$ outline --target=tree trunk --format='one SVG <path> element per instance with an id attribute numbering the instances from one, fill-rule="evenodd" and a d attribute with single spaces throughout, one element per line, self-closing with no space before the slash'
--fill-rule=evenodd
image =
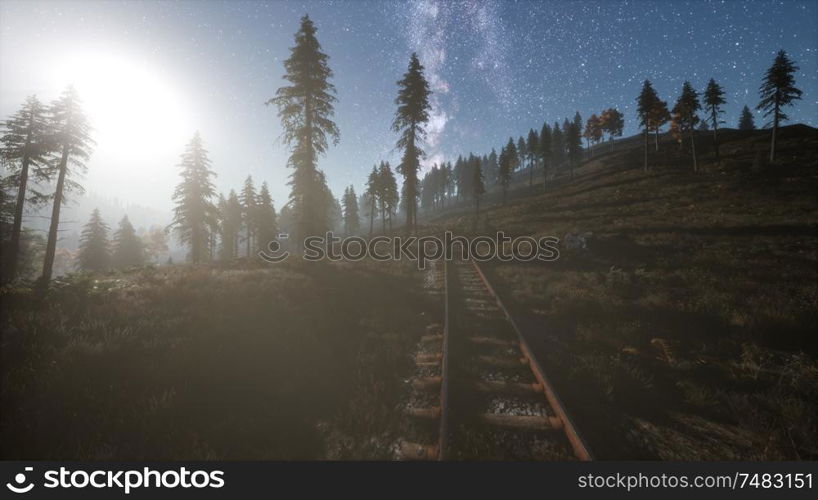
<path id="1" fill-rule="evenodd" d="M 693 159 L 694 172 L 698 172 L 698 167 L 696 150 L 695 145 L 695 131 L 691 126 L 690 135 L 691 147 Z"/>
<path id="2" fill-rule="evenodd" d="M 645 134 L 644 155 L 644 172 L 647 173 L 648 171 L 648 148 L 649 134 L 649 130 L 646 126 L 645 130 Z"/>
<path id="3" fill-rule="evenodd" d="M 530 187 L 533 186 L 534 163 L 533 161 L 530 161 L 530 169 L 529 167 L 530 172 L 529 181 L 529 185 Z"/>
<path id="4" fill-rule="evenodd" d="M 63 146 L 63 150 L 60 161 L 58 177 L 54 195 L 54 200 L 47 242 L 44 262 L 40 285 L 43 289 L 47 288 L 52 276 L 56 248 L 58 228 L 65 181 L 67 173 L 67 165 L 69 154 L 69 147 L 67 144 Z"/>
<path id="5" fill-rule="evenodd" d="M 770 163 L 774 163 L 775 159 L 776 136 L 779 120 L 779 106 L 776 102 L 774 112 L 774 119 L 773 123 L 771 140 L 770 159 Z"/>
<path id="6" fill-rule="evenodd" d="M 17 276 L 17 266 L 19 254 L 20 241 L 23 211 L 24 207 L 28 176 L 29 165 L 30 161 L 27 154 L 22 161 L 19 185 L 18 190 L 11 236 L 10 241 L 8 269 L 8 274 L 4 281 L 11 281 Z M 29 142 L 27 140 L 26 149 L 28 151 Z"/>
<path id="7" fill-rule="evenodd" d="M 370 224 L 369 237 L 371 238 L 373 233 L 374 223 L 374 213 L 375 207 L 374 196 L 370 204 Z"/>
<path id="8" fill-rule="evenodd" d="M 713 133 L 713 137 L 715 152 L 716 161 L 720 163 L 720 156 L 719 145 L 717 135 L 718 120 L 717 117 L 715 107 L 712 110 Z"/>
<path id="9" fill-rule="evenodd" d="M 656 152 L 658 152 L 658 140 L 659 132 L 659 128 L 658 126 L 653 130 L 655 131 L 654 135 L 655 151 Z"/>
<path id="10" fill-rule="evenodd" d="M 386 231 L 386 223 L 385 208 L 383 205 L 381 208 L 382 228 L 382 232 L 385 233 Z"/>

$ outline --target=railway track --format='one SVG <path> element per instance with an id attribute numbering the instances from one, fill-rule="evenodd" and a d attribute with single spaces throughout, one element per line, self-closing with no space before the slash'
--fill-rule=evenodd
<path id="1" fill-rule="evenodd" d="M 472 260 L 447 263 L 436 262 L 428 287 L 443 298 L 443 322 L 429 326 L 419 342 L 415 360 L 417 370 L 411 381 L 412 391 L 406 410 L 411 435 L 399 443 L 398 455 L 401 460 L 592 460 L 592 454 L 508 311 L 478 264 Z"/>

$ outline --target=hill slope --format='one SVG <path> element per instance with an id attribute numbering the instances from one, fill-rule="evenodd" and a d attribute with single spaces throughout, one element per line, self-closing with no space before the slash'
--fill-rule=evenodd
<path id="1" fill-rule="evenodd" d="M 690 157 L 665 135 L 658 153 L 650 152 L 651 172 L 642 171 L 643 149 L 631 138 L 632 146 L 602 154 L 580 165 L 572 182 L 564 171 L 550 182 L 551 190 L 524 188 L 504 206 L 494 204 L 480 216 L 479 232 L 559 236 L 586 233 L 586 249 L 564 249 L 558 262 L 494 264 L 491 271 L 513 309 L 523 320 L 526 332 L 601 458 L 726 459 L 805 459 L 818 457 L 818 337 L 815 333 L 818 297 L 818 153 L 818 130 L 801 125 L 782 128 L 777 163 L 757 170 L 753 163 L 767 152 L 769 131 L 740 132 L 728 129 L 721 134 L 722 162 L 716 163 L 710 134 L 699 135 L 700 171 L 694 174 Z M 461 232 L 473 232 L 474 218 L 465 209 L 430 219 L 432 229 L 453 228 Z"/>

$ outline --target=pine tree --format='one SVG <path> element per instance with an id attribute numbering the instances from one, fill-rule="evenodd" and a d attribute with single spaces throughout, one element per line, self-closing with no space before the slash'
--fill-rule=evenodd
<path id="1" fill-rule="evenodd" d="M 52 212 L 46 247 L 41 284 L 43 288 L 47 287 L 52 275 L 60 218 L 60 212 L 67 193 L 72 191 L 81 192 L 83 188 L 72 178 L 86 171 L 85 161 L 89 159 L 94 142 L 90 136 L 90 127 L 82 110 L 79 97 L 74 87 L 70 86 L 50 107 L 49 112 L 55 149 L 59 156 L 54 158 L 57 178 L 53 199 Z"/>
<path id="2" fill-rule="evenodd" d="M 22 218 L 27 195 L 37 205 L 44 203 L 47 197 L 30 187 L 29 178 L 30 173 L 36 181 L 49 181 L 48 156 L 53 148 L 46 109 L 35 96 L 30 96 L 25 101 L 21 109 L 2 124 L 0 158 L 10 174 L 4 181 L 3 192 L 7 189 L 16 188 L 16 202 L 12 205 L 10 198 L 8 206 L 13 206 L 13 219 L 11 223 L 8 246 L 4 248 L 3 255 L 8 259 L 4 263 L 3 281 L 11 281 L 16 277 L 21 243 Z"/>
<path id="3" fill-rule="evenodd" d="M 564 140 L 562 131 L 558 122 L 555 122 L 551 130 L 551 143 L 552 163 L 555 168 L 559 168 L 564 160 Z"/>
<path id="4" fill-rule="evenodd" d="M 720 85 L 712 78 L 711 78 L 703 95 L 703 100 L 710 119 L 710 124 L 712 127 L 715 152 L 717 161 L 720 160 L 719 144 L 717 135 L 719 123 L 725 123 L 719 119 L 719 115 L 723 113 L 721 106 L 726 103 L 724 96 L 724 91 Z M 706 119 L 701 122 L 706 125 Z"/>
<path id="5" fill-rule="evenodd" d="M 176 188 L 173 195 L 173 200 L 176 204 L 172 226 L 174 227 L 179 239 L 182 243 L 190 246 L 190 258 L 193 263 L 198 263 L 203 260 L 210 241 L 210 229 L 213 225 L 216 218 L 216 210 L 212 202 L 215 192 L 212 180 L 215 174 L 210 168 L 211 164 L 198 132 L 194 136 L 186 147 L 186 151 L 182 154 L 180 162 L 182 181 Z"/>
<path id="6" fill-rule="evenodd" d="M 487 158 L 487 163 L 486 168 L 484 172 L 485 179 L 489 185 L 493 185 L 497 183 L 499 173 L 498 156 L 495 149 L 493 147 L 490 153 Z M 449 167 L 451 170 L 451 163 L 449 163 Z"/>
<path id="7" fill-rule="evenodd" d="M 649 135 L 653 122 L 653 118 L 659 99 L 649 80 L 645 80 L 640 94 L 637 99 L 637 114 L 644 132 L 644 171 L 648 172 L 648 147 Z"/>
<path id="8" fill-rule="evenodd" d="M 517 167 L 523 169 L 527 155 L 527 147 L 524 137 L 520 136 L 517 142 L 517 152 L 519 161 Z M 469 178 L 471 182 L 471 175 Z"/>
<path id="9" fill-rule="evenodd" d="M 657 99 L 651 111 L 651 120 L 654 132 L 654 148 L 655 152 L 659 152 L 659 143 L 658 139 L 661 128 L 671 120 L 671 116 L 666 101 L 659 99 Z"/>
<path id="10" fill-rule="evenodd" d="M 255 221 L 254 225 L 256 233 L 256 248 L 257 252 L 265 251 L 268 247 L 269 243 L 273 241 L 277 238 L 278 230 L 277 216 L 274 205 L 267 182 L 263 182 L 260 189 L 256 202 Z"/>
<path id="11" fill-rule="evenodd" d="M 581 135 L 583 127 L 583 120 L 579 112 L 577 111 L 574 116 L 572 122 L 576 127 L 576 130 L 579 131 L 580 137 L 581 139 Z"/>
<path id="12" fill-rule="evenodd" d="M 375 208 L 381 191 L 381 179 L 378 168 L 377 166 L 373 166 L 372 170 L 369 175 L 367 183 L 367 189 L 365 193 L 368 203 L 367 203 L 370 220 L 370 224 L 369 235 L 372 236 L 374 225 Z"/>
<path id="13" fill-rule="evenodd" d="M 548 167 L 551 159 L 552 139 L 551 127 L 544 121 L 539 137 L 539 153 L 542 164 L 544 180 L 543 181 L 543 186 L 545 189 L 547 185 Z"/>
<path id="14" fill-rule="evenodd" d="M 449 170 L 448 170 L 445 162 L 441 164 L 438 175 L 437 190 L 437 195 L 440 201 L 441 209 L 445 209 L 445 205 L 448 188 L 450 182 L 449 175 Z M 488 167 L 488 157 L 484 157 L 484 164 Z"/>
<path id="15" fill-rule="evenodd" d="M 574 122 L 569 123 L 566 135 L 566 144 L 568 152 L 570 168 L 570 178 L 574 179 L 574 169 L 578 164 L 582 156 L 581 127 L 575 120 Z"/>
<path id="16" fill-rule="evenodd" d="M 392 125 L 392 130 L 400 134 L 396 147 L 404 151 L 398 170 L 404 179 L 403 186 L 403 201 L 406 208 L 407 232 L 414 232 L 416 223 L 416 210 L 418 190 L 418 184 L 417 174 L 420 164 L 420 159 L 424 154 L 417 143 L 427 136 L 424 126 L 429 120 L 429 111 L 431 107 L 429 103 L 430 90 L 429 85 L 423 74 L 423 68 L 418 59 L 417 55 L 413 53 L 410 58 L 409 68 L 401 80 L 397 82 L 399 87 L 398 96 L 395 101 L 398 106 Z"/>
<path id="17" fill-rule="evenodd" d="M 112 258 L 114 267 L 121 269 L 145 265 L 145 252 L 143 242 L 137 235 L 127 216 L 124 216 L 120 222 L 118 230 L 114 233 L 113 252 Z"/>
<path id="18" fill-rule="evenodd" d="M 256 232 L 257 210 L 257 195 L 253 181 L 252 176 L 248 176 L 245 180 L 244 185 L 241 191 L 239 198 L 242 208 L 242 215 L 245 234 L 246 257 L 251 258 L 254 245 L 253 240 Z"/>
<path id="19" fill-rule="evenodd" d="M 764 111 L 764 117 L 772 116 L 772 120 L 764 127 L 772 125 L 772 130 L 770 152 L 770 162 L 775 162 L 776 135 L 780 122 L 790 119 L 781 109 L 785 106 L 792 106 L 796 100 L 801 100 L 802 91 L 795 87 L 794 73 L 800 69 L 795 63 L 791 61 L 784 50 L 780 50 L 777 55 L 772 66 L 767 70 L 759 91 L 761 99 L 756 109 Z"/>
<path id="20" fill-rule="evenodd" d="M 379 202 L 383 204 L 388 222 L 390 232 L 391 232 L 393 216 L 397 211 L 400 199 L 396 179 L 388 162 L 382 161 L 379 167 L 378 175 L 379 179 L 379 192 L 378 196 Z"/>
<path id="21" fill-rule="evenodd" d="M 697 155 L 695 145 L 695 127 L 699 120 L 697 113 L 701 108 L 697 93 L 689 82 L 685 81 L 683 85 L 682 91 L 674 107 L 673 112 L 678 118 L 678 123 L 681 131 L 689 134 L 693 159 L 693 165 L 694 171 L 698 171 Z"/>
<path id="22" fill-rule="evenodd" d="M 485 192 L 485 188 L 482 169 L 480 163 L 476 162 L 473 167 L 472 173 L 473 177 L 472 182 L 472 194 L 475 201 L 475 228 L 476 226 L 479 215 L 480 203 L 480 199 Z"/>
<path id="23" fill-rule="evenodd" d="M 222 252 L 221 257 L 224 260 L 230 260 L 238 257 L 238 241 L 242 223 L 242 205 L 236 192 L 231 190 L 228 196 L 220 205 L 220 218 L 221 222 L 220 226 L 221 248 Z"/>
<path id="24" fill-rule="evenodd" d="M 299 238 L 323 233 L 330 225 L 329 205 L 326 196 L 327 189 L 324 175 L 317 167 L 317 157 L 326 153 L 329 137 L 336 145 L 339 140 L 338 128 L 332 120 L 334 115 L 335 87 L 329 81 L 333 74 L 328 65 L 328 56 L 321 51 L 321 47 L 315 36 L 316 28 L 306 14 L 301 20 L 300 28 L 295 37 L 295 46 L 291 48 L 291 55 L 284 63 L 286 74 L 282 77 L 291 84 L 279 88 L 274 98 L 268 100 L 266 104 L 275 104 L 284 129 L 283 142 L 292 148 L 288 165 L 294 169 L 290 180 L 291 191 L 289 204 L 295 219 L 294 231 Z"/>
<path id="25" fill-rule="evenodd" d="M 559 122 L 554 122 L 554 126 L 551 129 L 551 163 L 555 170 L 559 168 L 565 158 L 565 144 Z"/>
<path id="26" fill-rule="evenodd" d="M 345 233 L 348 235 L 356 234 L 359 229 L 359 216 L 357 198 L 353 186 L 349 186 L 345 190 L 342 200 Z"/>
<path id="27" fill-rule="evenodd" d="M 755 125 L 753 116 L 750 110 L 746 104 L 742 110 L 738 124 L 738 129 L 746 131 L 747 130 L 755 130 Z"/>
<path id="28" fill-rule="evenodd" d="M 109 228 L 102 219 L 98 209 L 94 209 L 91 215 L 89 222 L 85 225 L 81 235 L 80 244 L 77 259 L 77 268 L 83 271 L 104 271 L 110 269 L 111 265 L 111 257 L 109 247 L 108 233 Z"/>
<path id="29" fill-rule="evenodd" d="M 501 151 L 499 159 L 499 179 L 502 189 L 502 203 L 505 204 L 506 202 L 507 189 L 511 179 L 511 175 L 517 162 L 517 151 L 513 139 L 511 137 L 507 144 Z"/>
<path id="30" fill-rule="evenodd" d="M 527 139 L 526 148 L 529 165 L 529 186 L 533 186 L 534 168 L 535 162 L 539 155 L 539 138 L 537 133 L 534 129 L 530 129 Z"/>

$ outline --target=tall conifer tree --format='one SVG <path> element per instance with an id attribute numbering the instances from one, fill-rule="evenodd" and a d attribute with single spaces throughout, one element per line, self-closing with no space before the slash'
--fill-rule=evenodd
<path id="1" fill-rule="evenodd" d="M 57 242 L 61 208 L 66 200 L 66 194 L 71 191 L 82 192 L 82 187 L 74 180 L 75 176 L 86 171 L 85 162 L 89 159 L 94 142 L 90 136 L 90 126 L 81 108 L 81 101 L 73 86 L 69 86 L 64 92 L 49 108 L 50 120 L 56 154 L 53 167 L 56 172 L 56 182 L 50 223 L 41 280 L 41 287 L 47 287 L 52 275 Z"/>
<path id="2" fill-rule="evenodd" d="M 330 227 L 330 205 L 326 195 L 328 190 L 324 175 L 317 167 L 317 158 L 326 153 L 329 138 L 337 145 L 339 138 L 338 128 L 332 120 L 334 115 L 335 87 L 329 80 L 334 75 L 328 64 L 328 56 L 323 52 L 315 35 L 317 29 L 306 14 L 301 20 L 300 28 L 295 35 L 295 44 L 291 49 L 290 57 L 284 62 L 286 72 L 283 78 L 290 84 L 277 89 L 276 96 L 265 103 L 276 105 L 284 129 L 283 141 L 292 149 L 288 164 L 294 169 L 290 180 L 291 192 L 289 201 L 295 222 L 294 231 L 299 238 L 322 233 Z"/>
<path id="3" fill-rule="evenodd" d="M 703 99 L 710 123 L 712 127 L 715 152 L 717 161 L 720 160 L 719 145 L 717 133 L 719 124 L 724 122 L 720 120 L 719 115 L 723 113 L 721 106 L 725 104 L 724 91 L 720 85 L 712 78 L 711 78 L 703 95 Z M 702 123 L 707 123 L 707 120 L 703 120 Z"/>
<path id="4" fill-rule="evenodd" d="M 772 117 L 767 126 L 772 126 L 770 153 L 770 162 L 775 161 L 776 137 L 778 128 L 781 121 L 790 119 L 781 109 L 786 106 L 792 106 L 796 100 L 800 100 L 803 92 L 795 86 L 794 74 L 800 68 L 790 59 L 784 50 L 780 50 L 771 66 L 766 73 L 759 91 L 761 100 L 757 106 L 757 110 L 764 110 L 764 117 Z"/>
<path id="5" fill-rule="evenodd" d="M 418 143 L 426 137 L 425 125 L 429 119 L 429 111 L 431 107 L 429 101 L 430 91 L 428 83 L 423 74 L 423 68 L 418 59 L 417 55 L 413 53 L 410 58 L 408 69 L 401 80 L 397 82 L 399 88 L 397 97 L 395 101 L 398 107 L 392 125 L 392 130 L 400 134 L 396 147 L 404 151 L 398 170 L 404 179 L 403 186 L 403 200 L 406 211 L 406 223 L 408 232 L 414 232 L 417 219 L 416 212 L 418 189 L 418 182 L 417 173 L 420 166 L 420 160 L 424 154 Z"/>
<path id="6" fill-rule="evenodd" d="M 215 223 L 216 217 L 216 208 L 212 202 L 216 192 L 211 178 L 216 175 L 210 168 L 211 164 L 206 150 L 204 149 L 200 135 L 197 131 L 186 147 L 186 151 L 182 154 L 180 164 L 182 181 L 176 188 L 173 195 L 173 200 L 176 204 L 172 224 L 180 241 L 190 247 L 190 258 L 193 263 L 198 263 L 205 259 L 210 243 L 210 232 Z"/>
<path id="7" fill-rule="evenodd" d="M 53 143 L 46 109 L 35 96 L 29 96 L 19 111 L 3 122 L 0 140 L 0 157 L 10 174 L 4 181 L 3 191 L 16 187 L 16 200 L 13 205 L 13 211 L 8 246 L 4 250 L 3 281 L 11 281 L 17 275 L 24 207 L 27 199 L 37 205 L 45 202 L 46 198 L 43 194 L 33 189 L 29 181 L 31 176 L 36 181 L 48 181 L 51 172 L 48 167 L 48 156 L 53 147 Z"/>
<path id="8" fill-rule="evenodd" d="M 94 209 L 92 213 L 89 221 L 84 227 L 81 236 L 76 265 L 80 270 L 87 271 L 104 271 L 110 269 L 111 263 L 110 244 L 108 238 L 108 234 L 109 228 L 102 219 L 98 209 Z"/>

